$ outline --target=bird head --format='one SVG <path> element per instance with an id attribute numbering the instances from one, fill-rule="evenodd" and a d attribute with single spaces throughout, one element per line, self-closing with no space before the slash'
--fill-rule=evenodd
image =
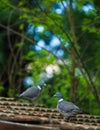
<path id="1" fill-rule="evenodd" d="M 46 83 L 44 82 L 40 82 L 39 85 L 41 87 L 46 86 Z"/>
<path id="2" fill-rule="evenodd" d="M 62 99 L 63 98 L 60 92 L 55 92 L 57 93 L 53 95 L 57 97 L 59 98 L 57 99 Z"/>

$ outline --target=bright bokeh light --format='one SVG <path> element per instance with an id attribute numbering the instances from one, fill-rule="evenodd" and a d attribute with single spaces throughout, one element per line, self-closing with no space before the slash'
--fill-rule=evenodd
<path id="1" fill-rule="evenodd" d="M 43 41 L 42 39 L 38 41 L 36 46 L 35 47 L 36 50 L 39 51 L 43 48 L 45 48 L 45 44 L 44 39 Z"/>
<path id="2" fill-rule="evenodd" d="M 55 74 L 59 74 L 60 73 L 60 69 L 58 65 L 53 65 L 52 68 Z"/>
<path id="3" fill-rule="evenodd" d="M 40 76 L 41 80 L 47 81 L 49 79 L 53 77 L 52 73 L 51 75 L 46 72 L 42 72 L 41 74 L 40 72 Z"/>
<path id="4" fill-rule="evenodd" d="M 34 27 L 35 26 L 30 24 L 29 23 L 28 28 L 27 30 L 29 34 L 33 34 Z"/>
<path id="5" fill-rule="evenodd" d="M 31 76 L 26 76 L 23 81 L 24 88 L 25 87 L 32 87 L 34 84 L 34 82 Z"/>
<path id="6" fill-rule="evenodd" d="M 82 9 L 84 12 L 88 12 L 94 9 L 93 5 L 89 4 L 88 5 L 84 5 L 82 8 Z"/>
<path id="7" fill-rule="evenodd" d="M 60 43 L 59 39 L 55 36 L 53 36 L 51 41 L 50 44 L 51 47 L 55 47 L 60 45 Z"/>
<path id="8" fill-rule="evenodd" d="M 58 65 L 55 65 L 51 64 L 47 66 L 46 69 L 45 69 L 47 74 L 51 76 L 53 76 L 53 74 L 59 74 L 60 73 L 60 69 Z"/>
<path id="9" fill-rule="evenodd" d="M 40 33 L 44 31 L 44 27 L 43 26 L 39 26 L 35 29 L 37 30 L 35 31 Z"/>
<path id="10" fill-rule="evenodd" d="M 62 14 L 64 10 L 64 9 L 63 5 L 59 2 L 57 2 L 52 9 L 58 14 Z"/>
<path id="11" fill-rule="evenodd" d="M 62 12 L 62 9 L 57 9 L 54 11 L 58 14 L 62 14 L 63 10 Z"/>
<path id="12" fill-rule="evenodd" d="M 42 39 L 38 41 L 37 44 L 38 46 L 42 47 L 46 46 L 45 45 L 44 39 L 43 41 Z"/>
<path id="13" fill-rule="evenodd" d="M 50 75 L 54 74 L 53 73 L 52 65 L 48 65 L 46 68 L 46 72 Z"/>
<path id="14" fill-rule="evenodd" d="M 64 55 L 64 51 L 60 49 L 60 50 L 57 51 L 56 54 L 58 57 L 62 57 Z"/>

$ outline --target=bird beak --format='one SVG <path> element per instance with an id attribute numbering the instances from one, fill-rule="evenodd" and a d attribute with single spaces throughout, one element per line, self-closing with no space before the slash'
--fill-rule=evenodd
<path id="1" fill-rule="evenodd" d="M 44 87 L 45 86 L 48 84 L 44 83 Z"/>
<path id="2" fill-rule="evenodd" d="M 55 97 L 56 97 L 56 94 L 52 95 Z"/>

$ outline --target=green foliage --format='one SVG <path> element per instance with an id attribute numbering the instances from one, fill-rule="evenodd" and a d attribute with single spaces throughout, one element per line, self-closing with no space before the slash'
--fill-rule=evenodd
<path id="1" fill-rule="evenodd" d="M 13 97 L 14 91 L 14 89 L 9 89 L 7 95 L 9 97 Z"/>
<path id="2" fill-rule="evenodd" d="M 4 86 L 0 85 L 0 94 L 1 96 L 4 90 Z"/>
<path id="3" fill-rule="evenodd" d="M 27 75 L 31 75 L 33 78 L 36 86 L 41 80 L 45 81 L 48 77 L 47 76 L 47 68 L 48 66 L 52 68 L 52 74 L 49 78 L 49 82 L 47 86 L 43 89 L 41 97 L 36 101 L 39 103 L 43 103 L 50 107 L 56 107 L 57 99 L 53 97 L 56 91 L 60 91 L 65 99 L 68 100 L 72 99 L 71 95 L 74 95 L 76 103 L 84 109 L 87 110 L 88 108 L 90 112 L 94 114 L 99 114 L 100 112 L 99 108 L 100 102 L 98 102 L 92 90 L 89 89 L 93 86 L 90 83 L 90 78 L 93 82 L 95 87 L 99 94 L 100 90 L 99 70 L 100 66 L 100 42 L 100 18 L 96 5 L 93 0 L 87 0 L 83 1 L 77 0 L 73 0 L 72 15 L 69 9 L 69 1 L 63 0 L 64 1 L 57 0 L 53 0 L 49 1 L 45 0 L 39 1 L 30 1 L 22 0 L 14 2 L 9 0 L 3 1 L 0 2 L 0 38 L 0 62 L 1 82 L 5 87 L 0 86 L 1 92 L 6 90 L 6 86 L 8 89 L 5 95 L 12 97 L 14 93 L 22 92 L 23 88 L 20 88 L 20 91 L 16 92 L 15 91 L 13 86 L 21 86 L 23 78 Z M 58 45 L 51 46 L 51 42 L 54 35 L 59 39 L 60 44 Z M 86 6 L 90 4 L 94 8 L 87 11 L 87 12 L 83 10 L 83 6 Z M 39 46 L 38 42 L 43 39 L 45 47 Z M 38 31 L 37 28 L 43 25 L 43 31 Z M 60 50 L 64 53 L 61 56 L 57 55 Z M 29 32 L 28 27 L 30 25 L 34 27 L 30 29 L 31 33 Z M 55 71 L 55 66 L 59 68 L 58 72 Z M 62 8 L 61 12 L 59 14 L 59 8 Z M 73 94 L 70 92 L 73 88 Z M 6 81 L 5 82 L 5 77 L 8 77 Z M 38 46 L 39 50 L 35 48 Z M 40 76 L 44 74 L 44 77 Z"/>

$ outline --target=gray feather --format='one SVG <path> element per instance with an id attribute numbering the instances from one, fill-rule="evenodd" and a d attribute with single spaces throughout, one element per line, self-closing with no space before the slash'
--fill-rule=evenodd
<path id="1" fill-rule="evenodd" d="M 34 100 L 40 95 L 41 91 L 39 88 L 35 87 L 30 87 L 32 88 L 29 88 L 21 94 L 20 93 L 19 98 L 23 98 L 31 100 Z"/>
<path id="2" fill-rule="evenodd" d="M 73 116 L 77 114 L 82 113 L 82 110 L 74 104 L 71 102 L 69 102 L 64 100 L 60 102 L 58 102 L 57 107 L 58 111 L 68 117 Z"/>
<path id="3" fill-rule="evenodd" d="M 34 87 L 31 87 L 26 90 L 18 96 L 14 98 L 16 99 L 15 100 L 23 98 L 24 99 L 26 99 L 32 102 L 33 101 L 41 94 L 41 88 L 46 85 L 46 83 L 42 81 L 43 82 L 40 82 L 38 86 Z"/>
<path id="4" fill-rule="evenodd" d="M 72 116 L 74 116 L 78 114 L 82 114 L 83 112 L 80 108 L 73 103 L 71 102 L 65 101 L 62 96 L 58 91 L 56 94 L 56 95 L 58 98 L 57 110 L 62 114 L 68 118 Z"/>

